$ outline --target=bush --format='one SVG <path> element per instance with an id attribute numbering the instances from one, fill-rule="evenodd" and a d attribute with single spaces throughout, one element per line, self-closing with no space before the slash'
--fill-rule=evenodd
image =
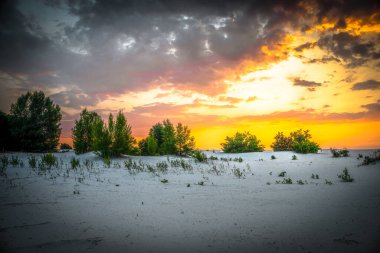
<path id="1" fill-rule="evenodd" d="M 201 162 L 206 162 L 207 160 L 207 156 L 202 152 L 198 150 L 197 149 L 194 153 L 194 159 L 195 157 L 196 161 Z"/>
<path id="2" fill-rule="evenodd" d="M 278 176 L 280 177 L 284 177 L 286 175 L 286 171 L 283 171 L 279 173 Z"/>
<path id="3" fill-rule="evenodd" d="M 36 168 L 37 162 L 36 158 L 34 157 L 36 156 L 32 156 L 28 157 L 28 162 L 30 167 L 32 168 Z"/>
<path id="4" fill-rule="evenodd" d="M 222 150 L 226 153 L 234 153 L 253 152 L 261 152 L 264 150 L 264 146 L 259 142 L 261 142 L 256 136 L 251 134 L 248 132 L 241 133 L 237 132 L 233 137 L 226 137 L 225 142 L 221 144 L 222 146 Z"/>
<path id="5" fill-rule="evenodd" d="M 78 169 L 76 168 L 80 167 L 80 160 L 75 158 L 76 157 L 73 157 L 70 162 L 71 164 L 71 168 L 74 169 Z"/>
<path id="6" fill-rule="evenodd" d="M 331 152 L 333 157 L 335 158 L 342 157 L 348 157 L 349 155 L 349 150 L 346 149 L 340 150 L 330 148 L 330 152 Z"/>
<path id="7" fill-rule="evenodd" d="M 10 128 L 10 132 L 15 142 L 16 149 L 26 151 L 52 151 L 56 149 L 59 139 L 61 131 L 60 124 L 61 116 L 60 107 L 52 102 L 50 98 L 46 97 L 42 91 L 32 93 L 28 92 L 17 99 L 16 103 L 11 105 L 9 118 Z"/>
<path id="8" fill-rule="evenodd" d="M 353 182 L 354 180 L 349 173 L 347 169 L 348 168 L 345 168 L 342 173 L 343 174 L 339 174 L 338 177 L 339 178 L 341 178 L 343 182 Z"/>
<path id="9" fill-rule="evenodd" d="M 274 137 L 275 141 L 274 142 L 271 146 L 272 147 L 274 151 L 292 151 L 293 149 L 292 150 L 293 139 L 284 135 L 283 132 L 278 132 L 276 136 Z"/>
<path id="10" fill-rule="evenodd" d="M 295 155 L 293 155 L 292 158 L 292 160 L 297 160 L 297 156 Z"/>
<path id="11" fill-rule="evenodd" d="M 271 159 L 273 160 L 277 158 L 273 155 L 271 155 Z"/>
<path id="12" fill-rule="evenodd" d="M 243 161 L 244 160 L 240 157 L 236 158 L 234 158 L 233 161 L 236 162 L 242 163 Z"/>
<path id="13" fill-rule="evenodd" d="M 58 163 L 57 159 L 53 154 L 49 153 L 45 154 L 44 154 L 41 159 L 40 168 L 44 170 L 44 169 L 48 169 L 50 170 L 53 166 L 58 167 Z"/>
<path id="14" fill-rule="evenodd" d="M 276 134 L 274 143 L 270 146 L 272 147 L 274 151 L 293 151 L 299 153 L 317 153 L 320 148 L 318 144 L 309 140 L 311 139 L 311 135 L 308 130 L 304 130 L 300 129 L 298 130 L 290 133 L 290 136 L 286 136 L 281 132 L 280 132 Z"/>
<path id="15" fill-rule="evenodd" d="M 72 148 L 69 144 L 65 143 L 61 143 L 60 145 L 60 149 L 63 150 L 71 150 Z"/>
<path id="16" fill-rule="evenodd" d="M 239 178 L 244 178 L 244 173 L 238 168 L 234 168 L 233 170 L 233 174 L 238 178 L 241 179 Z"/>

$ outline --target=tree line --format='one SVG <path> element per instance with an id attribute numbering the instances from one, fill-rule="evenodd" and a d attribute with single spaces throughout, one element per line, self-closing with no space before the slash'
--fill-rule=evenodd
<path id="1" fill-rule="evenodd" d="M 133 136 L 131 127 L 122 111 L 117 112 L 115 119 L 113 114 L 109 114 L 108 121 L 103 121 L 101 117 L 95 112 L 83 109 L 72 130 L 72 136 L 74 149 L 77 154 L 93 151 L 105 159 L 123 154 L 138 155 L 165 155 L 169 154 L 182 155 L 192 155 L 195 150 L 195 141 L 188 126 L 179 123 L 175 126 L 167 119 L 152 126 L 147 137 L 137 142 Z M 61 127 L 60 123 L 62 116 L 59 105 L 54 104 L 52 100 L 41 91 L 34 91 L 21 95 L 11 107 L 9 115 L 0 111 L 0 150 L 38 152 L 55 151 L 59 144 L 59 139 L 61 132 Z M 275 141 L 271 146 L 274 151 L 293 151 L 301 153 L 316 153 L 320 148 L 316 142 L 311 141 L 311 135 L 309 130 L 298 129 L 287 136 L 280 132 L 274 137 Z M 225 153 L 259 152 L 264 151 L 264 146 L 258 138 L 248 132 L 237 132 L 231 137 L 227 136 L 225 142 L 221 143 L 222 149 Z M 61 148 L 69 148 L 68 144 L 62 144 Z"/>

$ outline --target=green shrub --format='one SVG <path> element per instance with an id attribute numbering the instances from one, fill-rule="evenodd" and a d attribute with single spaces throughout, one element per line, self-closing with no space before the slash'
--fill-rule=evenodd
<path id="1" fill-rule="evenodd" d="M 240 178 L 244 177 L 244 173 L 238 168 L 234 168 L 233 170 L 233 174 L 238 178 L 240 179 Z"/>
<path id="2" fill-rule="evenodd" d="M 340 150 L 330 148 L 330 152 L 331 152 L 333 157 L 335 158 L 342 157 L 348 157 L 349 155 L 349 150 L 346 149 Z"/>
<path id="3" fill-rule="evenodd" d="M 295 155 L 293 155 L 292 158 L 292 160 L 297 160 L 297 156 Z"/>
<path id="4" fill-rule="evenodd" d="M 349 173 L 347 169 L 348 168 L 345 168 L 342 173 L 343 174 L 339 174 L 338 177 L 339 178 L 341 178 L 343 182 L 353 182 L 354 180 Z"/>
<path id="5" fill-rule="evenodd" d="M 273 160 L 277 158 L 273 155 L 271 155 L 271 159 Z"/>
<path id="6" fill-rule="evenodd" d="M 293 183 L 291 178 L 284 178 L 282 182 L 282 184 L 292 184 Z"/>
<path id="7" fill-rule="evenodd" d="M 300 129 L 298 130 L 290 133 L 290 136 L 286 136 L 281 132 L 280 132 L 275 136 L 275 140 L 273 144 L 270 146 L 272 147 L 274 151 L 293 151 L 299 153 L 317 153 L 320 148 L 318 144 L 314 142 L 311 141 L 311 135 L 308 130 L 304 130 Z"/>
<path id="8" fill-rule="evenodd" d="M 264 149 L 264 145 L 262 145 L 260 140 L 254 135 L 253 135 L 248 132 L 241 133 L 237 132 L 233 137 L 226 137 L 225 142 L 221 144 L 222 146 L 222 150 L 226 153 L 234 153 L 253 152 L 262 152 Z"/>
<path id="9" fill-rule="evenodd" d="M 234 158 L 233 161 L 236 162 L 242 163 L 243 161 L 244 160 L 240 157 L 236 158 Z"/>
<path id="10" fill-rule="evenodd" d="M 158 170 L 162 172 L 166 172 L 168 169 L 168 164 L 164 161 L 156 163 L 156 166 Z"/>
<path id="11" fill-rule="evenodd" d="M 10 164 L 14 167 L 19 165 L 20 161 L 21 162 L 17 156 L 12 156 L 10 160 Z"/>
<path id="12" fill-rule="evenodd" d="M 297 184 L 302 185 L 306 184 L 301 180 L 297 180 Z"/>
<path id="13" fill-rule="evenodd" d="M 76 168 L 80 167 L 80 160 L 75 158 L 76 157 L 73 157 L 70 162 L 71 164 L 71 168 L 74 169 L 78 169 Z"/>
<path id="14" fill-rule="evenodd" d="M 42 170 L 47 169 L 49 169 L 50 170 L 53 166 L 58 167 L 58 163 L 57 159 L 53 154 L 49 153 L 45 154 L 44 154 L 41 159 L 40 167 Z"/>
<path id="15" fill-rule="evenodd" d="M 198 150 L 197 149 L 194 153 L 194 159 L 195 157 L 196 161 L 201 162 L 206 162 L 207 160 L 207 156 L 202 152 Z"/>
<path id="16" fill-rule="evenodd" d="M 65 143 L 61 143 L 60 145 L 60 149 L 63 150 L 71 150 L 72 148 L 69 144 Z"/>
<path id="17" fill-rule="evenodd" d="M 283 132 L 278 132 L 276 136 L 274 137 L 275 141 L 274 142 L 271 146 L 272 147 L 274 151 L 292 151 L 292 149 L 293 139 L 284 135 Z"/>
<path id="18" fill-rule="evenodd" d="M 375 162 L 380 161 L 380 150 L 378 150 L 374 152 L 373 155 L 367 156 L 365 156 L 361 165 L 368 165 L 373 163 L 377 163 Z"/>
<path id="19" fill-rule="evenodd" d="M 330 185 L 334 184 L 330 181 L 326 179 L 325 180 L 325 184 Z"/>
<path id="20" fill-rule="evenodd" d="M 218 160 L 218 157 L 214 156 L 211 156 L 207 159 L 214 160 Z"/>
<path id="21" fill-rule="evenodd" d="M 283 171 L 279 173 L 278 176 L 280 177 L 284 177 L 286 175 L 286 171 Z"/>
<path id="22" fill-rule="evenodd" d="M 36 156 L 32 156 L 28 157 L 28 162 L 30 167 L 32 168 L 36 168 L 37 162 L 36 158 L 34 157 Z"/>

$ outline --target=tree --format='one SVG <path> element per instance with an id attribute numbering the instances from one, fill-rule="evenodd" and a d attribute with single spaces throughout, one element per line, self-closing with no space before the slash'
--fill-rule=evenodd
<path id="1" fill-rule="evenodd" d="M 167 119 L 163 121 L 162 138 L 163 140 L 160 149 L 160 153 L 163 154 L 175 154 L 177 153 L 175 135 L 175 130 L 173 124 L 169 121 L 171 120 Z"/>
<path id="2" fill-rule="evenodd" d="M 277 133 L 274 143 L 270 146 L 272 147 L 274 151 L 293 151 L 299 153 L 317 153 L 320 148 L 318 144 L 312 141 L 311 140 L 311 136 L 312 137 L 309 131 L 310 130 L 305 130 L 299 129 L 299 130 L 292 132 L 291 132 L 289 136 L 285 136 L 282 132 Z"/>
<path id="3" fill-rule="evenodd" d="M 96 118 L 93 123 L 92 128 L 92 146 L 93 150 L 97 152 L 101 157 L 107 159 L 111 157 L 111 153 L 112 137 L 110 133 L 108 128 L 105 125 L 101 118 Z"/>
<path id="4" fill-rule="evenodd" d="M 278 132 L 276 136 L 274 137 L 275 139 L 274 143 L 270 146 L 272 147 L 274 151 L 290 151 L 292 150 L 293 138 L 284 135 L 283 132 Z"/>
<path id="5" fill-rule="evenodd" d="M 54 104 L 42 91 L 35 91 L 34 93 L 28 92 L 24 95 L 22 95 L 18 98 L 16 103 L 11 105 L 10 116 L 10 130 L 12 137 L 17 140 L 17 148 L 26 151 L 47 151 L 56 150 L 61 132 L 60 121 L 62 117 L 59 106 Z"/>
<path id="6" fill-rule="evenodd" d="M 135 140 L 132 134 L 131 126 L 128 124 L 126 119 L 124 115 L 121 111 L 119 111 L 116 118 L 116 122 L 113 122 L 113 118 L 112 114 L 110 114 L 108 127 L 112 137 L 112 155 L 117 156 L 121 155 L 122 154 L 129 154 L 131 153 L 133 149 L 133 145 L 135 142 Z"/>
<path id="7" fill-rule="evenodd" d="M 147 144 L 147 154 L 151 156 L 157 155 L 158 147 L 158 145 L 156 139 L 151 135 L 149 135 L 146 140 Z"/>
<path id="8" fill-rule="evenodd" d="M 86 108 L 81 111 L 79 122 L 76 119 L 74 128 L 72 130 L 72 136 L 75 153 L 78 154 L 85 153 L 93 150 L 92 143 L 93 145 L 93 136 L 92 127 L 95 121 L 100 120 L 101 120 L 100 116 L 95 112 L 90 112 L 89 110 L 88 112 Z"/>
<path id="9" fill-rule="evenodd" d="M 14 146 L 15 141 L 13 140 L 11 135 L 10 128 L 9 115 L 1 111 L 0 112 L 0 151 L 10 150 L 14 150 L 15 147 Z"/>
<path id="10" fill-rule="evenodd" d="M 261 142 L 256 136 L 249 133 L 250 132 L 246 132 L 242 133 L 238 132 L 232 137 L 226 137 L 225 142 L 221 144 L 222 146 L 222 150 L 227 153 L 232 153 L 253 152 L 261 152 L 264 150 L 264 146 L 259 142 Z"/>
<path id="11" fill-rule="evenodd" d="M 320 151 L 320 146 L 315 142 L 311 141 L 311 137 L 312 137 L 308 130 L 304 130 L 300 129 L 298 130 L 290 133 L 290 137 L 291 137 L 293 141 L 292 144 L 292 150 L 299 153 L 317 153 L 319 149 Z"/>
<path id="12" fill-rule="evenodd" d="M 155 123 L 157 124 L 153 125 L 149 132 L 149 135 L 153 136 L 155 139 L 157 143 L 157 147 L 159 151 L 160 150 L 163 142 L 163 124 L 161 123 Z"/>
<path id="13" fill-rule="evenodd" d="M 175 136 L 176 149 L 179 155 L 182 155 L 187 154 L 191 151 L 193 151 L 195 146 L 195 142 L 194 137 L 191 136 L 191 131 L 188 127 L 183 125 L 179 122 L 176 127 Z"/>

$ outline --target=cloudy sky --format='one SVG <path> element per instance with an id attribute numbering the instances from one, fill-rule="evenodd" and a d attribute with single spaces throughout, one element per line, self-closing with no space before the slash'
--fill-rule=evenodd
<path id="1" fill-rule="evenodd" d="M 41 90 L 61 106 L 63 113 L 62 128 L 62 140 L 69 141 L 73 121 L 84 107 L 95 110 L 105 118 L 108 113 L 123 110 L 137 137 L 145 137 L 151 125 L 169 117 L 174 123 L 183 122 L 191 127 L 199 148 L 219 148 L 225 136 L 238 131 L 249 131 L 257 135 L 269 149 L 276 131 L 290 132 L 302 127 L 310 129 L 315 139 L 324 147 L 380 147 L 380 7 L 377 1 L 307 1 L 232 1 L 120 0 L 49 0 L 4 0 L 0 4 L 0 110 L 7 112 L 18 96 L 28 91 Z"/>

